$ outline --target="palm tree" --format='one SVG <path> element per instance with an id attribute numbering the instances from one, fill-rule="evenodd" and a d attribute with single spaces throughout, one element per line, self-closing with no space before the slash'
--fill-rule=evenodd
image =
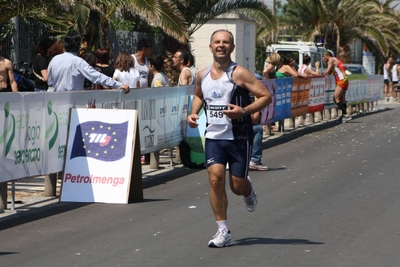
<path id="1" fill-rule="evenodd" d="M 314 41 L 316 37 L 323 37 L 325 46 L 337 52 L 339 58 L 344 62 L 349 62 L 351 57 L 350 48 L 350 44 L 358 39 L 369 45 L 371 49 L 381 57 L 387 56 L 392 51 L 399 52 L 398 47 L 399 40 L 395 33 L 400 29 L 400 25 L 393 10 L 394 0 L 386 0 L 383 4 L 376 0 L 289 0 L 285 10 L 286 14 L 284 19 L 291 22 L 290 27 L 302 33 L 303 40 L 308 41 Z"/>
<path id="2" fill-rule="evenodd" d="M 13 16 L 20 16 L 27 19 L 39 20 L 51 25 L 55 25 L 61 29 L 72 27 L 79 31 L 82 36 L 85 35 L 87 28 L 94 32 L 93 33 L 100 37 L 105 31 L 109 25 L 110 21 L 115 18 L 118 14 L 131 14 L 138 15 L 149 24 L 162 28 L 165 34 L 182 42 L 186 42 L 188 38 L 187 24 L 177 8 L 171 1 L 165 0 L 155 0 L 151 1 L 137 0 L 38 0 L 34 1 L 12 0 L 2 0 L 0 5 L 2 12 L 0 23 L 8 22 Z"/>
<path id="3" fill-rule="evenodd" d="M 174 0 L 173 2 L 181 14 L 183 15 L 184 19 L 189 26 L 188 31 L 188 36 L 190 36 L 204 24 L 220 15 L 231 13 L 240 13 L 252 18 L 265 29 L 275 29 L 277 26 L 277 20 L 268 7 L 262 0 L 180 0 Z M 177 83 L 178 72 L 172 69 L 172 56 L 179 48 L 183 47 L 189 49 L 190 45 L 189 39 L 185 42 L 180 42 L 176 39 L 166 35 L 164 38 L 164 53 L 167 60 L 165 66 L 165 71 L 173 84 Z"/>

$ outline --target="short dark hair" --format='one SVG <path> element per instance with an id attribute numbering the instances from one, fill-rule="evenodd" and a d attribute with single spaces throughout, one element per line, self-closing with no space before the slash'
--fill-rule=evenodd
<path id="1" fill-rule="evenodd" d="M 190 61 L 190 66 L 189 67 L 196 65 L 195 64 L 195 58 L 193 54 L 189 52 L 188 59 L 189 63 Z"/>
<path id="2" fill-rule="evenodd" d="M 78 52 L 80 47 L 81 41 L 81 36 L 78 32 L 74 31 L 71 31 L 67 33 L 67 34 L 64 38 L 64 43 L 65 51 L 68 52 Z"/>
<path id="3" fill-rule="evenodd" d="M 88 50 L 89 51 L 85 51 L 84 55 L 82 57 L 90 66 L 94 67 L 96 66 L 97 60 L 95 52 Z"/>
<path id="4" fill-rule="evenodd" d="M 181 54 L 180 57 L 182 60 L 183 58 L 183 65 L 187 66 L 185 65 L 187 65 L 189 60 L 189 56 L 190 52 L 185 49 L 180 49 L 176 51 L 179 52 Z"/>
<path id="5" fill-rule="evenodd" d="M 164 60 L 162 56 L 158 54 L 152 54 L 148 59 L 150 64 L 154 66 L 157 71 L 161 71 L 163 68 L 164 64 Z"/>
<path id="6" fill-rule="evenodd" d="M 95 53 L 98 61 L 98 63 L 105 64 L 110 64 L 110 53 L 108 49 L 104 48 L 98 48 Z"/>
<path id="7" fill-rule="evenodd" d="M 37 44 L 35 48 L 37 54 L 38 53 L 42 55 L 46 57 L 48 49 L 55 43 L 55 41 L 51 39 L 48 38 L 44 40 Z"/>
<path id="8" fill-rule="evenodd" d="M 311 57 L 306 54 L 306 55 L 303 56 L 303 64 L 307 64 L 310 63 L 311 59 Z"/>
<path id="9" fill-rule="evenodd" d="M 151 40 L 147 39 L 141 39 L 138 43 L 137 47 L 138 51 L 143 50 L 143 48 L 148 48 L 153 46 L 153 42 Z"/>
<path id="10" fill-rule="evenodd" d="M 220 29 L 215 31 L 214 31 L 211 36 L 210 40 L 210 44 L 211 44 L 213 36 L 217 33 L 220 32 L 225 32 L 229 34 L 230 36 L 230 40 L 232 45 L 234 45 L 234 37 L 232 32 L 228 30 L 224 29 Z"/>

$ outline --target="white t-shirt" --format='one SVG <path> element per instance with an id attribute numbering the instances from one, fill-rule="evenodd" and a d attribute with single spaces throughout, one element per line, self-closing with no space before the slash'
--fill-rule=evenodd
<path id="1" fill-rule="evenodd" d="M 121 71 L 117 69 L 115 71 L 113 77 L 114 77 L 121 83 L 129 85 L 129 88 L 137 88 L 137 82 L 140 81 L 140 76 L 139 72 L 135 69 L 134 68 L 130 68 L 128 72 L 126 71 Z"/>

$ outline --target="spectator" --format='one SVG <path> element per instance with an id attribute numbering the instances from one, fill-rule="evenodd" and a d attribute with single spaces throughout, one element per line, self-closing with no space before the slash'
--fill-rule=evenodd
<path id="1" fill-rule="evenodd" d="M 67 34 L 64 38 L 65 48 L 65 52 L 56 56 L 50 61 L 49 68 L 49 72 L 48 85 L 54 87 L 54 91 L 60 91 L 83 90 L 85 77 L 93 83 L 98 83 L 102 85 L 106 85 L 113 88 L 120 88 L 125 90 L 125 93 L 129 93 L 130 90 L 128 85 L 116 81 L 97 71 L 84 60 L 76 55 L 76 53 L 80 47 L 81 37 L 77 32 L 73 31 Z"/>
<path id="2" fill-rule="evenodd" d="M 267 65 L 264 69 L 263 71 L 263 75 L 265 79 L 275 79 L 276 77 L 276 68 L 280 62 L 281 61 L 281 57 L 279 53 L 271 53 L 268 59 L 268 61 Z"/>
<path id="3" fill-rule="evenodd" d="M 63 41 L 56 41 L 48 50 L 48 52 L 50 59 L 57 55 L 61 54 L 65 52 L 64 44 Z"/>
<path id="4" fill-rule="evenodd" d="M 110 64 L 111 62 L 111 54 L 109 50 L 105 48 L 98 48 L 95 53 L 96 53 L 97 62 L 96 65 L 99 71 L 107 76 L 112 78 L 115 71 L 115 68 Z M 100 86 L 102 90 L 103 89 L 108 89 L 108 87 L 106 86 Z"/>
<path id="5" fill-rule="evenodd" d="M 151 86 L 152 78 L 153 80 L 153 75 L 148 65 L 148 57 L 153 54 L 153 42 L 148 39 L 141 39 L 138 43 L 136 53 L 131 55 L 134 60 L 135 69 L 139 71 L 140 75 L 140 88 L 146 88 Z M 150 164 L 150 154 L 145 154 L 142 159 L 142 163 L 146 164 Z"/>
<path id="6" fill-rule="evenodd" d="M 144 88 L 152 86 L 151 85 L 152 78 L 152 74 L 148 66 L 148 59 L 147 59 L 153 52 L 153 44 L 150 40 L 146 39 L 141 39 L 138 43 L 137 49 L 136 53 L 131 55 L 134 61 L 135 69 L 139 71 L 140 75 L 140 88 Z"/>
<path id="7" fill-rule="evenodd" d="M 187 68 L 188 66 L 190 70 L 192 73 L 193 77 L 194 81 L 193 79 L 193 84 L 196 84 L 196 79 L 199 72 L 199 71 L 195 66 L 195 59 L 194 55 L 190 52 L 189 53 Z"/>
<path id="8" fill-rule="evenodd" d="M 251 154 L 251 159 L 249 165 L 249 170 L 258 171 L 267 171 L 268 167 L 264 165 L 261 161 L 262 155 L 262 146 L 263 132 L 263 128 L 260 124 L 261 114 L 261 112 L 259 111 L 252 114 L 251 113 L 251 118 L 253 125 L 253 144 Z M 254 98 L 254 96 L 251 97 Z"/>
<path id="9" fill-rule="evenodd" d="M 387 101 L 389 101 L 391 96 L 393 92 L 392 73 L 392 71 L 391 71 L 394 64 L 394 60 L 393 57 L 389 56 L 387 60 L 383 67 L 384 85 L 384 94 L 386 98 Z"/>
<path id="10" fill-rule="evenodd" d="M 285 56 L 287 57 L 283 57 L 281 61 L 276 68 L 276 76 L 277 78 L 294 77 L 307 78 L 307 76 L 303 74 L 299 74 L 294 68 L 294 66 L 295 62 L 293 58 L 289 56 Z"/>
<path id="11" fill-rule="evenodd" d="M 178 80 L 178 86 L 181 85 L 193 85 L 194 83 L 194 77 L 191 70 L 187 67 L 189 60 L 189 52 L 183 49 L 179 49 L 174 55 L 172 61 L 173 61 L 173 65 L 176 69 L 180 71 L 180 74 Z"/>
<path id="12" fill-rule="evenodd" d="M 397 83 L 398 85 L 399 80 L 400 66 L 400 58 L 397 58 L 396 61 L 391 70 L 392 74 L 392 81 L 393 91 L 392 89 L 393 94 L 391 95 L 390 100 L 396 99 L 397 97 L 397 92 L 395 92 L 394 88 Z"/>
<path id="13" fill-rule="evenodd" d="M 35 76 L 34 81 L 35 91 L 38 92 L 43 92 L 47 91 L 48 87 L 47 81 L 48 79 L 48 70 L 47 70 L 49 63 L 49 55 L 48 50 L 54 43 L 54 41 L 50 39 L 45 39 L 37 45 L 35 49 L 36 51 L 36 55 L 33 62 L 32 66 L 32 70 Z"/>
<path id="14" fill-rule="evenodd" d="M 298 73 L 302 75 L 304 74 L 309 75 L 321 75 L 320 70 L 319 72 L 320 62 L 318 61 L 316 61 L 315 64 L 316 71 L 313 71 L 309 66 L 311 62 L 311 58 L 308 54 L 304 54 L 303 57 L 303 64 L 304 65 L 300 66 Z"/>
<path id="15" fill-rule="evenodd" d="M 96 54 L 92 51 L 86 51 L 83 56 L 82 58 L 92 67 L 96 70 L 99 71 L 99 70 L 96 63 L 97 63 L 97 61 Z M 84 89 L 89 90 L 100 89 L 100 86 L 101 85 L 92 83 L 92 82 L 85 78 L 84 85 Z"/>
<path id="16" fill-rule="evenodd" d="M 14 78 L 13 66 L 11 61 L 10 60 L 5 58 L 0 55 L 0 92 L 18 92 L 18 87 L 17 83 Z M 0 41 L 0 52 L 2 49 L 2 45 Z M 10 84 L 6 83 L 9 79 Z"/>
<path id="17" fill-rule="evenodd" d="M 164 60 L 162 56 L 160 55 L 154 55 L 154 54 L 149 57 L 148 62 L 149 60 L 149 67 L 153 74 L 153 79 L 151 85 L 151 87 L 161 87 L 170 86 L 170 84 L 167 76 L 162 72 L 164 64 Z"/>
<path id="18" fill-rule="evenodd" d="M 129 88 L 140 88 L 140 75 L 138 71 L 134 68 L 134 61 L 130 54 L 127 52 L 121 52 L 118 56 L 115 63 L 115 71 L 113 75 L 113 79 L 129 85 Z"/>

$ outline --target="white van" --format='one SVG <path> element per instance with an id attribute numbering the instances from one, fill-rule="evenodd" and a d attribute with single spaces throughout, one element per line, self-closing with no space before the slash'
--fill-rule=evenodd
<path id="1" fill-rule="evenodd" d="M 277 44 L 273 44 L 268 46 L 266 50 L 266 59 L 264 67 L 268 64 L 268 59 L 270 54 L 274 52 L 278 53 L 283 57 L 288 56 L 292 57 L 295 61 L 298 67 L 303 65 L 303 56 L 306 54 L 311 57 L 311 62 L 310 67 L 315 70 L 314 66 L 316 61 L 320 61 L 320 70 L 322 71 L 327 68 L 327 63 L 323 61 L 322 56 L 326 49 L 322 47 L 320 47 L 321 43 L 305 42 L 284 42 L 282 41 Z"/>

